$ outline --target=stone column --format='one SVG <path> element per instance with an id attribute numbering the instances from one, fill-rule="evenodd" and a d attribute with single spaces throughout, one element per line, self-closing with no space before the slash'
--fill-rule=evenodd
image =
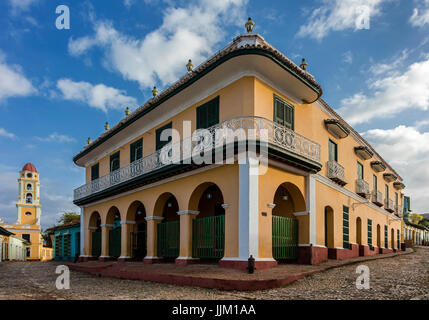
<path id="1" fill-rule="evenodd" d="M 199 211 L 187 210 L 176 212 L 180 217 L 180 250 L 179 257 L 175 261 L 175 265 L 185 265 L 198 262 L 200 260 L 196 258 L 192 258 L 192 222 L 199 213 Z"/>
<path id="2" fill-rule="evenodd" d="M 118 261 L 123 262 L 128 261 L 126 260 L 131 260 L 132 256 L 131 247 L 131 233 L 133 229 L 133 225 L 137 224 L 136 223 L 135 221 L 121 221 L 121 255 L 118 259 Z"/>
<path id="3" fill-rule="evenodd" d="M 99 258 L 100 261 L 107 261 L 111 259 L 109 255 L 109 231 L 112 230 L 112 229 L 114 225 L 112 224 L 101 224 L 100 226 L 102 230 L 101 250 L 101 255 Z"/>
<path id="4" fill-rule="evenodd" d="M 147 221 L 147 254 L 146 256 L 143 260 L 144 263 L 151 264 L 156 262 L 160 260 L 160 259 L 157 255 L 157 225 L 164 219 L 163 217 L 155 216 L 149 216 L 144 219 Z"/>

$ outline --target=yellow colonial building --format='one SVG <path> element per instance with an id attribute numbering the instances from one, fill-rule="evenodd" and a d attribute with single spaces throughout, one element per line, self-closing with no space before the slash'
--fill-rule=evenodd
<path id="1" fill-rule="evenodd" d="M 81 208 L 81 260 L 97 259 L 142 260 L 147 263 L 172 260 L 179 266 L 213 259 L 224 267 L 246 268 L 251 255 L 257 268 L 273 267 L 284 261 L 297 261 L 301 263 L 319 263 L 329 258 L 336 259 L 390 252 L 399 248 L 404 183 L 398 173 L 348 124 L 322 98 L 322 88 L 308 71 L 306 60 L 299 66 L 273 47 L 261 35 L 252 33 L 253 23 L 250 19 L 246 25 L 248 33 L 237 37 L 222 50 L 197 67 L 188 62 L 186 74 L 164 91 L 153 90 L 153 97 L 132 113 L 127 109 L 125 118 L 111 128 L 106 124 L 106 131 L 74 157 L 74 162 L 86 170 L 86 184 L 74 190 L 74 203 Z M 233 134 L 233 140 L 224 139 L 219 132 Z"/>
<path id="2" fill-rule="evenodd" d="M 18 201 L 16 205 L 17 209 L 17 221 L 12 224 L 0 224 L 0 226 L 11 232 L 20 238 L 26 241 L 25 255 L 26 261 L 45 260 L 50 260 L 52 257 L 51 248 L 43 248 L 43 240 L 40 223 L 41 215 L 40 192 L 40 179 L 39 174 L 33 164 L 27 163 L 20 172 L 18 180 L 19 191 L 18 196 Z"/>

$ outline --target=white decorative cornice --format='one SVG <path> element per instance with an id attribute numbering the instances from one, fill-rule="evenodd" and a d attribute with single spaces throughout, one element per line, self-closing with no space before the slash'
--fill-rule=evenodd
<path id="1" fill-rule="evenodd" d="M 302 216 L 307 215 L 310 213 L 308 211 L 304 211 L 302 212 L 297 212 L 293 213 L 295 217 L 296 216 Z"/>
<path id="2" fill-rule="evenodd" d="M 136 224 L 136 222 L 134 221 L 120 221 L 121 226 L 123 224 Z"/>
<path id="3" fill-rule="evenodd" d="M 113 229 L 114 225 L 115 224 L 100 224 L 100 227 L 112 227 Z"/>
<path id="4" fill-rule="evenodd" d="M 227 204 L 223 204 L 220 206 L 224 209 L 226 209 L 231 205 Z"/>

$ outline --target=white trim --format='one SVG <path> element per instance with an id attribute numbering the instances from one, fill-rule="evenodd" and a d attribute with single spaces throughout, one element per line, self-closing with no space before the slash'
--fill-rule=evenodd
<path id="1" fill-rule="evenodd" d="M 95 227 L 88 227 L 88 230 L 96 230 L 99 228 Z"/>
<path id="2" fill-rule="evenodd" d="M 197 260 L 201 260 L 198 258 L 188 257 L 184 257 L 180 256 L 175 259 L 176 260 L 184 260 L 188 261 Z"/>
<path id="3" fill-rule="evenodd" d="M 220 206 L 225 210 L 231 205 L 227 204 L 225 204 L 225 203 Z"/>
<path id="4" fill-rule="evenodd" d="M 163 259 L 161 257 L 155 256 L 146 256 L 142 259 L 144 260 L 145 259 Z"/>
<path id="5" fill-rule="evenodd" d="M 313 244 L 312 247 L 327 248 L 326 246 Z M 298 244 L 299 247 L 308 247 L 311 245 L 309 244 Z"/>
<path id="6" fill-rule="evenodd" d="M 164 220 L 164 217 L 156 216 L 149 216 L 145 217 L 145 220 L 148 221 L 154 220 L 156 221 L 160 221 Z"/>
<path id="7" fill-rule="evenodd" d="M 14 229 L 4 228 L 7 229 L 9 231 L 11 231 L 23 233 L 25 234 L 26 233 L 41 233 L 41 231 L 40 230 L 28 229 Z"/>
<path id="8" fill-rule="evenodd" d="M 135 222 L 137 221 L 120 221 L 121 226 L 123 224 L 132 224 L 132 225 L 137 223 Z"/>
<path id="9" fill-rule="evenodd" d="M 181 210 L 183 211 L 179 211 L 178 210 L 177 215 L 184 215 L 188 214 L 193 215 L 197 215 L 201 212 L 193 210 Z"/>
<path id="10" fill-rule="evenodd" d="M 111 256 L 99 256 L 99 258 L 111 258 Z"/>
<path id="11" fill-rule="evenodd" d="M 304 216 L 309 214 L 309 212 L 307 211 L 304 211 L 300 212 L 296 212 L 292 214 L 295 216 Z"/>
<path id="12" fill-rule="evenodd" d="M 131 256 L 121 256 L 117 259 L 131 259 Z"/>
<path id="13" fill-rule="evenodd" d="M 338 191 L 347 196 L 352 198 L 369 207 L 377 211 L 394 220 L 399 221 L 402 219 L 390 213 L 389 213 L 383 209 L 382 209 L 371 202 L 370 202 L 351 191 L 338 185 L 332 181 L 330 179 L 319 174 L 315 174 L 314 176 L 315 180 L 332 188 Z"/>
<path id="14" fill-rule="evenodd" d="M 247 260 L 251 254 L 256 260 L 258 257 L 258 223 L 259 215 L 258 217 L 259 210 L 258 206 L 259 196 L 258 184 L 259 180 L 259 176 L 253 173 L 260 163 L 248 158 L 246 161 L 248 163 L 239 165 L 239 211 L 238 224 L 239 228 L 238 232 L 239 244 L 239 259 Z"/>
<path id="15" fill-rule="evenodd" d="M 248 261 L 248 257 L 247 259 L 241 258 L 225 257 L 220 260 L 221 261 L 243 261 L 247 262 Z M 271 261 L 275 262 L 276 260 L 272 258 L 255 258 L 255 261 Z"/>
<path id="16" fill-rule="evenodd" d="M 80 207 L 80 253 L 84 253 L 84 242 L 85 238 L 84 225 L 84 208 L 82 207 Z"/>
<path id="17" fill-rule="evenodd" d="M 267 206 L 269 208 L 274 209 L 276 206 L 276 204 L 272 203 L 268 203 Z"/>
<path id="18" fill-rule="evenodd" d="M 113 229 L 114 225 L 115 224 L 100 224 L 100 227 L 112 227 Z"/>
<path id="19" fill-rule="evenodd" d="M 124 196 L 133 194 L 140 191 L 144 190 L 177 180 L 190 176 L 204 172 L 221 166 L 222 165 L 218 165 L 214 164 L 205 167 L 193 170 L 187 173 L 180 174 L 170 178 L 163 179 L 154 183 L 138 188 L 131 190 L 127 192 L 121 193 L 117 195 L 105 198 L 99 201 L 94 202 L 81 206 L 85 208 L 93 206 L 107 202 L 113 200 L 124 197 Z"/>
<path id="20" fill-rule="evenodd" d="M 316 217 L 316 187 L 314 175 L 309 175 L 306 180 L 307 180 L 307 209 L 309 212 L 310 217 L 309 220 L 309 225 L 310 223 L 309 230 L 309 235 L 310 241 L 314 246 L 316 243 L 316 222 L 317 224 Z"/>

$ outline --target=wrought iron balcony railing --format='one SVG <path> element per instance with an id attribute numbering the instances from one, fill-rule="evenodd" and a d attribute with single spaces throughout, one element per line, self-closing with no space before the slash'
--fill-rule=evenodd
<path id="1" fill-rule="evenodd" d="M 386 210 L 390 212 L 394 212 L 394 210 L 393 201 L 389 199 L 385 199 L 384 206 L 385 210 Z"/>
<path id="2" fill-rule="evenodd" d="M 356 182 L 356 193 L 361 196 L 367 199 L 369 199 L 371 195 L 369 185 L 365 180 L 361 179 L 357 179 Z"/>
<path id="3" fill-rule="evenodd" d="M 159 150 L 126 166 L 90 182 L 74 190 L 74 200 L 78 200 L 86 197 L 137 177 L 173 164 L 175 159 L 171 160 L 172 151 L 180 151 L 172 153 L 181 155 L 182 162 L 178 163 L 186 163 L 183 154 L 188 154 L 192 156 L 201 152 L 219 148 L 225 146 L 225 140 L 218 138 L 217 132 L 227 129 L 231 129 L 233 133 L 240 129 L 245 133 L 242 135 L 234 135 L 235 141 L 240 142 L 244 142 L 253 139 L 256 141 L 265 141 L 281 150 L 289 152 L 320 164 L 320 145 L 301 135 L 285 127 L 267 119 L 259 117 L 242 117 L 226 120 L 221 123 L 206 129 L 209 134 L 212 138 L 208 149 L 206 144 L 189 137 L 175 143 L 170 143 Z"/>
<path id="4" fill-rule="evenodd" d="M 331 160 L 332 161 L 328 161 L 328 178 L 343 186 L 347 184 L 345 180 L 345 172 L 344 168 L 340 164 L 335 161 Z"/>
<path id="5" fill-rule="evenodd" d="M 373 190 L 372 195 L 372 202 L 377 205 L 381 207 L 382 205 L 383 207 L 383 200 L 382 193 L 379 191 Z"/>

